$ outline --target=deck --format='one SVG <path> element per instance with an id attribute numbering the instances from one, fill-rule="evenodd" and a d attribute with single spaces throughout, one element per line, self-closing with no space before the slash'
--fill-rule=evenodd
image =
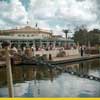
<path id="1" fill-rule="evenodd" d="M 100 58 L 100 55 L 96 55 L 98 54 L 94 55 L 90 55 L 78 56 L 73 56 L 61 57 L 57 58 L 59 57 L 53 59 L 50 61 L 49 62 L 49 63 L 54 64 L 59 64 L 70 63 L 80 61 L 90 60 L 93 59 Z"/>
<path id="2" fill-rule="evenodd" d="M 80 61 L 90 60 L 93 59 L 100 58 L 100 55 L 86 55 L 82 56 L 76 55 L 78 56 L 72 56 L 62 57 L 58 57 L 51 60 L 45 62 L 52 64 L 53 65 L 61 64 L 70 63 L 74 63 Z M 27 59 L 29 60 L 25 59 L 21 62 L 13 63 L 16 65 L 36 65 L 37 61 L 36 63 L 35 60 L 31 59 Z M 4 61 L 0 61 L 0 67 L 5 66 L 6 66 L 6 62 Z M 39 61 L 38 60 L 38 62 L 39 62 Z"/>

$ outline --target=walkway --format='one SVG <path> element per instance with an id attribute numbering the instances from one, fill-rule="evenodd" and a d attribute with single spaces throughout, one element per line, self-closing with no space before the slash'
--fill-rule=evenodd
<path id="1" fill-rule="evenodd" d="M 55 64 L 69 63 L 79 61 L 88 60 L 98 58 L 100 58 L 100 55 L 96 54 L 94 55 L 90 55 L 78 56 L 80 55 L 73 56 L 61 57 L 57 57 L 53 59 L 51 60 L 53 61 L 49 61 L 50 63 Z"/>
<path id="2" fill-rule="evenodd" d="M 74 56 L 58 57 L 57 57 L 52 60 L 51 60 L 47 62 L 54 65 L 59 64 L 70 63 L 75 62 L 87 60 L 93 59 L 100 58 L 100 55 L 96 55 L 98 54 L 94 55 L 86 55 L 82 56 L 82 57 L 78 55 Z M 22 64 L 31 65 L 29 64 L 33 65 L 37 62 L 34 62 L 34 58 L 33 61 L 31 58 L 29 61 L 25 61 L 24 64 L 22 61 Z M 0 67 L 7 65 L 6 64 L 6 62 L 4 61 L 0 61 Z"/>

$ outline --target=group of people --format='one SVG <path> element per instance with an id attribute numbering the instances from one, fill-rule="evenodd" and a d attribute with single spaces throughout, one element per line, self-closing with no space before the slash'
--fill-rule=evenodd
<path id="1" fill-rule="evenodd" d="M 86 46 L 80 46 L 79 49 L 80 55 L 83 56 L 85 54 Z"/>
<path id="2" fill-rule="evenodd" d="M 29 51 L 31 51 L 33 55 L 34 53 L 34 51 L 44 51 L 57 50 L 65 50 L 70 49 L 62 46 L 60 47 L 55 46 L 57 47 L 53 47 L 52 45 L 49 46 L 45 46 L 41 47 L 37 46 L 26 47 L 24 46 L 20 48 L 17 48 L 14 46 L 11 47 L 11 50 L 15 52 L 15 53 L 24 54 Z M 77 49 L 73 47 L 73 46 L 71 47 L 69 48 L 71 49 Z"/>

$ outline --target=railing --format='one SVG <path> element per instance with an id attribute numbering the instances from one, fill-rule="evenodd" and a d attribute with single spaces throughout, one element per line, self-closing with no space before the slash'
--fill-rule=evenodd
<path id="1" fill-rule="evenodd" d="M 54 59 L 55 56 L 56 57 L 59 52 L 59 50 L 50 50 L 48 51 L 43 50 L 39 51 L 34 51 L 34 55 L 40 54 L 39 55 L 41 56 L 45 54 L 47 55 L 48 58 L 50 53 Z M 79 50 L 78 49 L 75 49 L 71 50 L 64 50 L 64 51 L 66 54 L 66 56 L 73 56 L 71 55 L 75 56 L 73 55 L 79 55 Z"/>

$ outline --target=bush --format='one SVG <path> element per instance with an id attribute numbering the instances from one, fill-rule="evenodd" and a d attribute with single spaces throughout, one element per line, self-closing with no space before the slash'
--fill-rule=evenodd
<path id="1" fill-rule="evenodd" d="M 85 53 L 88 54 L 98 54 L 99 52 L 99 50 L 97 49 L 89 49 L 85 50 Z"/>
<path id="2" fill-rule="evenodd" d="M 66 52 L 64 51 L 60 51 L 57 55 L 56 57 L 65 57 L 66 56 Z"/>
<path id="3" fill-rule="evenodd" d="M 43 56 L 42 54 L 42 59 L 45 60 L 47 60 L 47 55 L 45 53 Z"/>

